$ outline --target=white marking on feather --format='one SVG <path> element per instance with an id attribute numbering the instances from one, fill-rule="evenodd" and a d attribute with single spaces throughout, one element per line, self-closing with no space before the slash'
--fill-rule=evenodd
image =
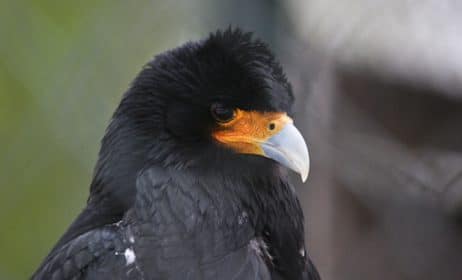
<path id="1" fill-rule="evenodd" d="M 128 237 L 128 241 L 132 244 L 134 244 L 135 240 L 135 238 L 130 226 L 127 226 L 126 231 L 126 236 Z"/>
<path id="2" fill-rule="evenodd" d="M 136 258 L 136 256 L 133 250 L 134 249 L 128 248 L 124 251 L 125 261 L 126 259 L 126 265 L 129 265 L 135 262 Z"/>
<path id="3" fill-rule="evenodd" d="M 262 254 L 261 249 L 259 243 L 256 239 L 251 239 L 249 243 L 250 248 L 256 252 L 257 254 L 261 256 Z"/>
<path id="4" fill-rule="evenodd" d="M 262 238 L 258 237 L 257 238 L 251 239 L 249 243 L 249 247 L 256 252 L 259 256 L 267 259 L 272 262 L 273 258 L 270 254 L 268 249 L 269 249 L 268 245 L 264 242 Z"/>
<path id="5" fill-rule="evenodd" d="M 305 257 L 305 249 L 302 247 L 299 252 L 302 257 Z"/>
<path id="6" fill-rule="evenodd" d="M 248 215 L 246 211 L 244 211 L 241 213 L 242 214 L 238 216 L 238 224 L 241 225 L 247 222 L 248 218 Z"/>

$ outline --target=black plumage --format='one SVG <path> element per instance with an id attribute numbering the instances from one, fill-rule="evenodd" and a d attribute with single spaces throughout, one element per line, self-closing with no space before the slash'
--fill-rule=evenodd
<path id="1" fill-rule="evenodd" d="M 218 125 L 209 108 L 215 104 L 247 111 L 266 112 L 289 112 L 294 99 L 291 88 L 279 64 L 264 43 L 237 29 L 229 29 L 223 32 L 218 31 L 202 41 L 187 44 L 157 56 L 144 67 L 123 97 L 104 136 L 86 207 L 55 246 L 34 275 L 33 279 L 308 279 L 320 279 L 305 250 L 304 242 L 303 215 L 294 191 L 288 182 L 286 168 L 271 159 L 256 155 L 239 153 L 219 143 L 211 136 Z"/>

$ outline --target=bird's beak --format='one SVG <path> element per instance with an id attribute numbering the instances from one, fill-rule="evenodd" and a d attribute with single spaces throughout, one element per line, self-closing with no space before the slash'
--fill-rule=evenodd
<path id="1" fill-rule="evenodd" d="M 309 174 L 310 162 L 308 150 L 303 137 L 297 128 L 291 123 L 287 123 L 282 130 L 261 144 L 265 156 L 274 160 L 292 170 L 300 174 L 302 181 L 305 182 Z"/>
<path id="2" fill-rule="evenodd" d="M 300 174 L 302 181 L 305 182 L 308 176 L 310 165 L 308 149 L 303 137 L 299 131 L 293 124 L 293 120 L 284 113 L 277 113 L 249 111 L 238 110 L 235 119 L 227 123 L 221 124 L 219 128 L 213 133 L 214 138 L 239 153 L 259 155 L 269 158 L 294 171 Z"/>

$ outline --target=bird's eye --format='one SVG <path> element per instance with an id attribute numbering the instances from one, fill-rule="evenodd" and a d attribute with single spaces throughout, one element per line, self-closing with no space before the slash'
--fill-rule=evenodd
<path id="1" fill-rule="evenodd" d="M 211 106 L 211 113 L 215 120 L 222 123 L 227 122 L 228 122 L 234 119 L 236 115 L 236 111 L 233 108 L 227 107 L 221 104 L 216 103 Z"/>

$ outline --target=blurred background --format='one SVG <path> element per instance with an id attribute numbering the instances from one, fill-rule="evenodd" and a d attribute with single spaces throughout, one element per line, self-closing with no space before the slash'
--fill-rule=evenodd
<path id="1" fill-rule="evenodd" d="M 141 67 L 154 55 L 188 41 L 202 38 L 212 31 L 232 25 L 254 32 L 270 44 L 285 68 L 296 92 L 297 126 L 301 127 L 308 142 L 312 156 L 311 176 L 306 184 L 297 187 L 305 211 L 308 249 L 324 280 L 389 279 L 407 280 L 422 279 L 462 279 L 462 52 L 462 2 L 445 0 L 391 0 L 385 1 L 363 0 L 335 1 L 331 0 L 177 1 L 13 1 L 1 0 L 0 5 L 0 240 L 0 279 L 27 279 L 85 204 L 94 164 L 105 127 L 122 94 Z"/>

